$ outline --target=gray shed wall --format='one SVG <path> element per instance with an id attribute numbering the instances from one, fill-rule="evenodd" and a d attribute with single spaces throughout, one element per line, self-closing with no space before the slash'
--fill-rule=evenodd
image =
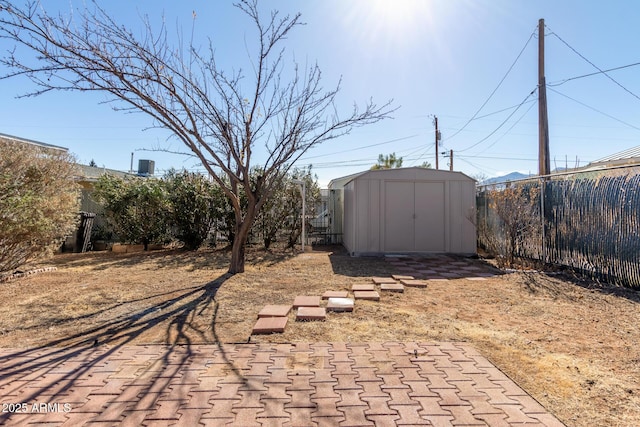
<path id="1" fill-rule="evenodd" d="M 418 168 L 408 168 L 366 172 L 346 184 L 344 188 L 344 207 L 343 244 L 352 255 L 376 255 L 388 253 L 451 253 L 476 254 L 475 203 L 475 181 L 461 173 Z"/>

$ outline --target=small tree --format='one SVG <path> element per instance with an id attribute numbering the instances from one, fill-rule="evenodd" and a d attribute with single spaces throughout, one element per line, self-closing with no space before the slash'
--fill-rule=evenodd
<path id="1" fill-rule="evenodd" d="M 65 237 L 72 233 L 77 225 L 79 204 L 79 188 L 74 180 L 75 171 L 74 160 L 68 153 L 45 151 L 34 146 L 0 140 L 0 273 L 10 271 L 31 260 L 49 253 L 60 244 Z"/>
<path id="2" fill-rule="evenodd" d="M 169 226 L 177 239 L 184 243 L 186 249 L 193 250 L 198 249 L 206 239 L 211 228 L 216 218 L 216 206 L 219 202 L 216 197 L 216 186 L 202 175 L 185 171 L 177 172 L 173 169 L 164 178 L 170 210 L 169 215 Z"/>
<path id="3" fill-rule="evenodd" d="M 128 242 L 143 244 L 146 251 L 150 243 L 159 241 L 167 235 L 167 226 L 169 210 L 169 204 L 164 184 L 161 180 L 134 177 L 126 179 L 115 177 L 107 174 L 101 176 L 95 186 L 94 196 L 98 202 L 104 206 L 106 218 L 121 240 Z"/>
<path id="4" fill-rule="evenodd" d="M 245 244 L 258 213 L 292 166 L 310 148 L 348 133 L 355 127 L 376 122 L 388 116 L 392 110 L 389 103 L 379 106 L 370 101 L 361 111 L 355 106 L 347 115 L 340 115 L 336 106 L 340 85 L 326 90 L 322 88 L 320 67 L 314 65 L 302 72 L 294 62 L 286 74 L 282 45 L 300 23 L 300 15 L 284 16 L 275 11 L 263 18 L 259 12 L 257 0 L 241 0 L 236 5 L 254 26 L 255 30 L 255 52 L 249 77 L 237 69 L 229 73 L 218 68 L 213 41 L 205 50 L 193 45 L 171 45 L 164 24 L 157 31 L 147 17 L 141 35 L 124 27 L 95 3 L 93 10 L 80 10 L 71 17 L 46 12 L 44 3 L 26 0 L 26 5 L 20 8 L 14 0 L 0 0 L 0 36 L 27 49 L 18 55 L 12 50 L 0 60 L 6 71 L 0 78 L 23 76 L 30 77 L 37 88 L 29 94 L 36 95 L 54 90 L 98 91 L 108 95 L 116 108 L 144 113 L 151 117 L 156 125 L 169 131 L 196 157 L 228 197 L 234 213 L 234 236 L 229 273 L 244 272 Z M 255 150 L 262 150 L 261 176 L 251 179 Z M 243 194 L 247 205 L 242 205 Z"/>
<path id="5" fill-rule="evenodd" d="M 301 234 L 302 224 L 302 201 L 299 184 L 292 182 L 297 179 L 305 182 L 305 193 L 306 215 L 311 216 L 315 215 L 315 207 L 320 198 L 320 191 L 316 178 L 309 169 L 295 169 L 289 174 L 285 178 L 274 194 L 264 206 L 256 222 L 256 230 L 261 235 L 266 250 L 279 236 L 283 236 L 287 242 L 287 247 L 291 248 L 295 245 Z"/>
<path id="6" fill-rule="evenodd" d="M 373 165 L 370 170 L 390 169 L 402 167 L 403 161 L 403 157 L 396 157 L 395 152 L 385 156 L 385 155 L 381 154 L 379 155 L 377 164 Z"/>

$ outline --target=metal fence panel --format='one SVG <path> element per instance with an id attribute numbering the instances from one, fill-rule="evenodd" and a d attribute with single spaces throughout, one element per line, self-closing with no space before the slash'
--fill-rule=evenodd
<path id="1" fill-rule="evenodd" d="M 526 238 L 518 251 L 519 256 L 572 267 L 605 281 L 633 288 L 640 288 L 640 173 L 616 176 L 582 177 L 578 175 L 562 179 L 513 184 L 512 185 L 543 185 L 540 214 L 545 217 L 539 220 L 544 224 L 543 236 L 533 235 Z M 500 188 L 485 189 L 478 193 L 478 225 L 486 225 L 480 232 L 479 243 L 486 246 L 491 239 L 500 241 L 505 239 L 504 221 L 497 217 L 492 208 L 492 202 Z"/>

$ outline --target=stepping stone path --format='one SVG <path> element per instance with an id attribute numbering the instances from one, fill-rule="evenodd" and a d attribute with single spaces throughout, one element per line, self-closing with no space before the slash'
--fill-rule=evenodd
<path id="1" fill-rule="evenodd" d="M 354 297 L 357 301 L 359 299 L 363 300 L 378 301 L 380 300 L 380 296 L 378 292 L 374 291 L 354 291 Z"/>
<path id="2" fill-rule="evenodd" d="M 329 298 L 328 303 L 326 307 L 327 311 L 338 312 L 352 312 L 354 308 L 354 300 L 350 298 Z"/>
<path id="3" fill-rule="evenodd" d="M 257 334 L 263 334 L 280 333 L 284 332 L 288 319 L 287 317 L 263 317 L 258 319 L 252 330 L 252 335 Z"/>
<path id="4" fill-rule="evenodd" d="M 322 299 L 339 298 L 347 298 L 348 296 L 348 291 L 327 291 L 322 295 Z"/>
<path id="5" fill-rule="evenodd" d="M 395 282 L 395 280 L 411 280 L 415 279 L 414 276 L 402 275 L 391 275 Z M 389 282 L 384 282 L 387 283 Z"/>
<path id="6" fill-rule="evenodd" d="M 352 290 L 353 292 L 360 291 L 375 291 L 375 288 L 373 284 L 356 284 L 352 285 Z"/>
<path id="7" fill-rule="evenodd" d="M 404 291 L 404 285 L 400 283 L 384 283 L 380 285 L 381 289 L 381 291 L 396 292 L 403 293 Z"/>
<path id="8" fill-rule="evenodd" d="M 403 285 L 411 287 L 426 288 L 428 285 L 427 281 L 422 280 L 418 280 L 412 279 L 414 280 L 400 280 Z"/>
<path id="9" fill-rule="evenodd" d="M 288 317 L 292 307 L 296 309 L 295 319 L 299 321 L 306 321 L 325 320 L 327 311 L 336 312 L 353 312 L 355 300 L 380 301 L 380 295 L 376 290 L 376 286 L 380 285 L 380 291 L 403 293 L 405 287 L 426 288 L 429 282 L 447 282 L 451 279 L 485 280 L 500 273 L 487 265 L 481 265 L 475 260 L 446 255 L 436 255 L 432 256 L 419 257 L 397 256 L 384 258 L 390 267 L 398 273 L 387 277 L 372 277 L 372 283 L 364 283 L 352 285 L 353 298 L 349 298 L 349 292 L 328 290 L 321 296 L 296 296 L 293 305 L 266 305 L 258 314 L 258 319 L 251 334 L 282 333 L 287 323 Z M 326 308 L 320 306 L 322 300 L 327 300 Z"/>
<path id="10" fill-rule="evenodd" d="M 293 308 L 306 307 L 320 307 L 321 296 L 296 296 L 296 297 L 293 303 Z"/>
<path id="11" fill-rule="evenodd" d="M 302 306 L 297 309 L 296 320 L 299 321 L 320 321 L 318 320 L 324 321 L 326 318 L 326 309 L 323 307 L 312 307 Z"/>
<path id="12" fill-rule="evenodd" d="M 373 277 L 372 280 L 374 284 L 392 283 L 396 283 L 396 281 L 394 278 L 390 277 Z"/>
<path id="13" fill-rule="evenodd" d="M 288 316 L 289 312 L 291 311 L 292 307 L 291 305 L 266 305 L 258 314 L 258 318 L 269 317 L 284 317 Z"/>

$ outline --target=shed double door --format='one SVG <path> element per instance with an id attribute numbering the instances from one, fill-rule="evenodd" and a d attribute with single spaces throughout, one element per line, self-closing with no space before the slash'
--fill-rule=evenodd
<path id="1" fill-rule="evenodd" d="M 410 252 L 445 252 L 445 193 L 444 182 L 386 181 L 385 186 L 385 217 L 384 221 L 385 243 L 385 251 Z"/>

